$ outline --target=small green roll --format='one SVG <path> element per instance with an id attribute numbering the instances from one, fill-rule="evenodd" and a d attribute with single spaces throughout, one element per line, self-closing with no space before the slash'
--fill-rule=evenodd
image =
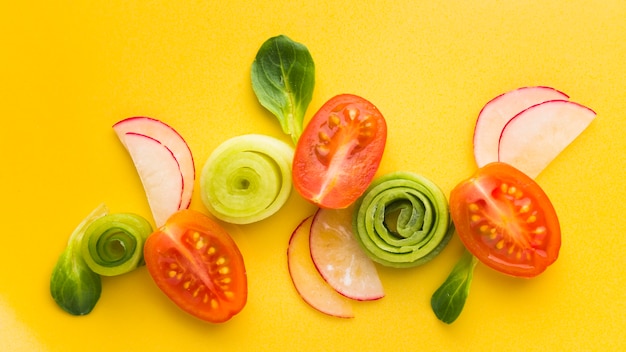
<path id="1" fill-rule="evenodd" d="M 81 241 L 81 254 L 89 268 L 96 273 L 105 276 L 115 276 L 129 272 L 144 264 L 143 257 L 143 246 L 146 239 L 153 231 L 151 224 L 144 218 L 136 214 L 124 213 L 106 215 L 97 219 L 88 226 Z"/>
<path id="2" fill-rule="evenodd" d="M 246 134 L 229 139 L 218 146 L 208 158 L 203 168 L 200 180 L 201 194 L 202 201 L 208 210 L 218 219 L 235 224 L 247 224 L 265 219 L 279 210 L 287 200 L 291 192 L 292 186 L 291 168 L 293 156 L 293 148 L 284 142 L 272 137 L 258 134 Z"/>
<path id="3" fill-rule="evenodd" d="M 447 199 L 441 189 L 429 179 L 415 173 L 399 171 L 385 175 L 375 180 L 356 203 L 353 218 L 353 227 L 357 238 L 365 251 L 371 259 L 385 266 L 401 268 L 414 267 L 425 263 L 435 257 L 448 243 L 454 231 L 451 223 Z"/>

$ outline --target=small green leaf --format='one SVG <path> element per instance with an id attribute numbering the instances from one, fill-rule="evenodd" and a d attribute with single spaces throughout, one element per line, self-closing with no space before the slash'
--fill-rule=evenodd
<path id="1" fill-rule="evenodd" d="M 97 219 L 106 215 L 109 211 L 104 204 L 101 204 L 88 215 L 76 228 L 70 236 L 67 246 L 56 263 L 52 272 L 50 282 L 50 292 L 53 299 L 62 309 L 71 314 L 76 315 L 84 315 L 89 313 L 95 306 L 101 295 L 101 277 L 90 269 L 80 253 L 81 241 L 87 228 Z"/>
<path id="2" fill-rule="evenodd" d="M 92 311 L 100 297 L 101 291 L 101 277 L 90 269 L 80 255 L 75 255 L 74 251 L 68 247 L 60 257 L 53 271 L 50 284 L 50 291 L 53 298 L 60 307 L 67 312 L 73 315 L 85 315 Z"/>
<path id="3" fill-rule="evenodd" d="M 253 89 L 261 105 L 277 117 L 284 132 L 290 135 L 295 144 L 302 132 L 304 116 L 312 97 L 315 80 L 315 69 L 313 60 L 307 48 L 302 44 L 298 43 L 283 35 L 269 38 L 260 48 L 252 65 L 251 76 Z"/>
<path id="4" fill-rule="evenodd" d="M 465 250 L 462 257 L 456 264 L 443 284 L 436 290 L 431 299 L 431 306 L 437 318 L 445 323 L 450 324 L 458 318 L 462 311 L 468 295 L 474 269 L 477 263 L 477 259 L 469 251 Z"/>

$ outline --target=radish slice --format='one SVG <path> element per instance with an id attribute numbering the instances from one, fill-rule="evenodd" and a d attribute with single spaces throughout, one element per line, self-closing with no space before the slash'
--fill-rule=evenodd
<path id="1" fill-rule="evenodd" d="M 310 233 L 310 250 L 315 266 L 322 276 L 337 292 L 349 298 L 362 301 L 376 300 L 384 297 L 384 290 L 374 263 L 363 251 L 355 237 L 352 227 L 352 208 L 338 210 L 328 209 L 319 209 L 314 217 Z"/>
<path id="2" fill-rule="evenodd" d="M 350 318 L 354 317 L 351 301 L 338 293 L 321 277 L 313 262 L 310 254 L 309 241 L 309 237 L 312 221 L 312 217 L 308 217 L 301 223 L 292 234 L 290 239 L 287 253 L 288 261 L 288 268 L 293 283 L 300 297 L 311 306 L 322 313 L 332 316 L 344 318 Z"/>
<path id="3" fill-rule="evenodd" d="M 188 145 L 181 135 L 172 127 L 161 121 L 153 118 L 152 117 L 132 117 L 121 120 L 114 124 L 113 128 L 123 144 L 126 145 L 124 136 L 128 133 L 134 133 L 148 136 L 158 141 L 170 150 L 178 162 L 183 178 L 183 190 L 181 202 L 179 209 L 185 209 L 189 207 L 192 197 L 195 179 L 195 169 L 194 160 L 190 149 Z"/>
<path id="4" fill-rule="evenodd" d="M 177 160 L 170 149 L 152 137 L 132 132 L 128 132 L 123 137 L 123 141 L 133 161 L 142 182 L 155 223 L 157 227 L 162 226 L 171 215 L 180 209 L 183 189 L 183 177 Z"/>
<path id="5" fill-rule="evenodd" d="M 545 102 L 531 107 L 521 112 L 508 122 L 502 132 L 499 142 L 499 161 L 507 163 L 517 168 L 532 178 L 534 178 L 560 153 L 579 135 L 583 132 L 594 119 L 596 115 L 594 111 L 582 105 L 569 101 L 555 100 Z"/>
<path id="6" fill-rule="evenodd" d="M 487 103 L 483 108 L 479 114 L 475 127 L 473 139 L 475 161 L 479 168 L 491 162 L 498 161 L 498 144 L 502 130 L 509 120 L 515 116 L 520 112 L 534 105 L 551 100 L 566 100 L 570 97 L 559 91 L 549 87 L 537 86 L 520 88 L 507 92 L 496 97 Z"/>

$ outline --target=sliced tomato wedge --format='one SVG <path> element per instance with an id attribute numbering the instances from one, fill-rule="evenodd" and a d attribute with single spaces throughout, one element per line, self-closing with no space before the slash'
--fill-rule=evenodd
<path id="1" fill-rule="evenodd" d="M 561 243 L 561 235 L 559 221 L 555 210 L 547 195 L 535 181 L 517 169 L 505 163 L 495 162 L 481 168 L 470 178 L 461 183 L 452 190 L 450 197 L 450 213 L 460 238 L 468 250 L 482 262 L 492 268 L 506 274 L 519 277 L 533 277 L 541 273 L 557 259 Z"/>
<path id="2" fill-rule="evenodd" d="M 378 169 L 386 145 L 387 129 L 385 120 L 380 112 L 373 104 L 361 97 L 349 94 L 343 94 L 334 97 L 324 104 L 307 125 L 297 143 L 293 164 L 293 181 L 295 189 L 306 199 L 320 207 L 338 209 L 348 207 L 366 190 Z"/>
<path id="3" fill-rule="evenodd" d="M 235 242 L 220 225 L 207 216 L 197 211 L 186 209 L 174 213 L 163 226 L 148 237 L 144 246 L 144 257 L 148 271 L 158 287 L 177 305 L 186 312 L 208 322 L 218 323 L 226 321 L 243 309 L 247 300 L 247 278 L 243 258 Z"/>

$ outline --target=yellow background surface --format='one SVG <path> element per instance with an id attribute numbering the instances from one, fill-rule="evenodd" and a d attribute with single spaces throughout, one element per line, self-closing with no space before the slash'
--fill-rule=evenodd
<path id="1" fill-rule="evenodd" d="M 0 349 L 4 351 L 100 351 L 279 351 L 283 350 L 342 351 L 594 351 L 623 350 L 626 343 L 625 235 L 626 223 L 626 1 L 247 1 L 59 1 L 4 1 L 0 6 L 1 193 L 0 296 Z M 55 305 L 48 292 L 50 272 L 74 227 L 98 204 L 104 201 L 112 212 L 135 212 L 152 219 L 141 184 L 129 156 L 110 127 L 128 116 L 144 115 L 158 118 L 175 127 L 186 138 L 200 170 L 211 151 L 227 138 L 246 133 L 262 133 L 289 141 L 273 117 L 259 105 L 251 88 L 250 65 L 261 43 L 281 33 L 307 45 L 316 63 L 316 86 L 306 120 L 327 100 L 338 93 L 356 93 L 374 102 L 388 120 L 389 138 L 379 174 L 399 170 L 418 172 L 436 182 L 446 193 L 475 170 L 471 140 L 476 116 L 485 103 L 500 93 L 522 86 L 548 85 L 566 92 L 572 100 L 595 109 L 598 118 L 537 178 L 559 213 L 564 239 L 558 261 L 543 274 L 532 280 L 513 279 L 478 264 L 465 310 L 459 319 L 449 326 L 437 321 L 428 302 L 459 256 L 463 247 L 456 236 L 436 259 L 415 269 L 396 270 L 378 267 L 387 295 L 380 301 L 355 303 L 356 318 L 348 320 L 324 316 L 303 303 L 290 282 L 286 262 L 287 241 L 296 224 L 315 209 L 293 192 L 285 208 L 268 220 L 245 226 L 225 225 L 241 248 L 248 269 L 249 299 L 244 311 L 221 326 L 204 323 L 178 310 L 154 285 L 144 267 L 121 277 L 103 279 L 103 295 L 91 314 L 81 317 L 68 316 Z M 197 186 L 191 207 L 204 212 Z"/>

